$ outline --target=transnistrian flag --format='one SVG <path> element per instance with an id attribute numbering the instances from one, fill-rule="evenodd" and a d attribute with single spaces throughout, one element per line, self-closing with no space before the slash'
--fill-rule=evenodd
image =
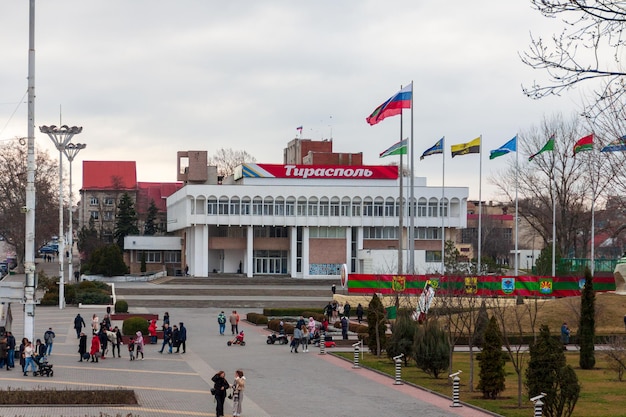
<path id="1" fill-rule="evenodd" d="M 366 118 L 367 123 L 374 125 L 385 119 L 387 117 L 400 114 L 404 108 L 411 108 L 411 104 L 413 88 L 412 83 L 410 83 L 374 110 L 370 116 Z"/>
<path id="2" fill-rule="evenodd" d="M 387 149 L 381 153 L 379 155 L 380 158 L 392 155 L 403 155 L 407 154 L 407 139 L 405 139 L 399 142 L 398 142 Z"/>
<path id="3" fill-rule="evenodd" d="M 615 152 L 626 151 L 626 136 L 622 136 L 621 138 L 617 139 L 601 149 L 601 152 Z"/>
<path id="4" fill-rule="evenodd" d="M 535 157 L 544 152 L 549 151 L 553 151 L 554 149 L 555 135 L 553 134 L 549 139 L 545 145 L 536 153 L 530 156 L 529 155 L 528 162 L 532 161 Z"/>
<path id="5" fill-rule="evenodd" d="M 427 156 L 428 156 L 436 154 L 443 154 L 443 146 L 444 138 L 442 138 L 436 142 L 433 146 L 428 149 L 421 155 L 420 160 L 422 160 Z"/>
<path id="6" fill-rule="evenodd" d="M 303 126 L 300 126 L 295 129 L 297 130 L 301 133 L 303 129 Z"/>
<path id="7" fill-rule="evenodd" d="M 517 152 L 517 136 L 514 136 L 513 138 L 499 148 L 494 150 L 490 150 L 490 160 L 494 159 L 501 156 L 505 155 L 511 152 Z"/>
<path id="8" fill-rule="evenodd" d="M 584 151 L 588 151 L 593 149 L 593 134 L 584 137 L 578 140 L 575 144 L 573 148 L 573 156 L 574 156 L 578 153 Z"/>
<path id="9" fill-rule="evenodd" d="M 452 145 L 451 148 L 452 157 L 475 153 L 480 153 L 480 137 L 478 137 L 467 143 L 458 144 L 456 145 Z"/>

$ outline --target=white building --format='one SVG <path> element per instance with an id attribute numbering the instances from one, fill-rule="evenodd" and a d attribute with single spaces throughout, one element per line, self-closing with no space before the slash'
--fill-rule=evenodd
<path id="1" fill-rule="evenodd" d="M 179 179 L 186 184 L 167 199 L 168 232 L 180 232 L 183 244 L 183 264 L 188 265 L 190 275 L 206 276 L 210 273 L 242 273 L 249 277 L 262 274 L 283 275 L 301 278 L 339 276 L 341 265 L 346 264 L 349 272 L 370 273 L 395 273 L 397 268 L 399 233 L 399 189 L 398 170 L 396 166 L 360 166 L 243 164 L 233 176 L 222 180 L 217 177 L 215 167 L 206 167 L 206 152 L 179 152 Z M 425 178 L 415 178 L 415 273 L 439 272 L 441 264 L 442 220 L 447 240 L 456 236 L 456 229 L 466 227 L 468 187 L 446 187 L 442 197 L 442 187 L 428 187 Z M 407 247 L 406 240 L 409 218 L 404 209 L 403 248 Z M 404 185 L 405 195 L 409 196 L 408 185 Z M 405 250 L 403 257 L 405 264 L 408 257 Z"/>

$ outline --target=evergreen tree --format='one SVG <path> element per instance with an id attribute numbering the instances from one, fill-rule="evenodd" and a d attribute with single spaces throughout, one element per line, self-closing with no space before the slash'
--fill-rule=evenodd
<path id="1" fill-rule="evenodd" d="M 535 266 L 536 270 L 536 274 L 540 276 L 552 276 L 552 245 L 548 245 L 542 249 L 536 261 Z M 555 262 L 556 268 L 560 264 L 561 256 L 559 248 L 556 248 Z"/>
<path id="2" fill-rule="evenodd" d="M 543 411 L 547 417 L 556 417 L 571 416 L 580 393 L 580 386 L 573 368 L 567 364 L 561 341 L 550 335 L 550 330 L 546 325 L 542 325 L 537 340 L 529 346 L 530 350 L 530 358 L 526 372 L 526 385 L 530 398 L 544 392 L 546 396 L 542 399 L 544 403 Z"/>
<path id="3" fill-rule="evenodd" d="M 593 369 L 595 365 L 594 343 L 595 335 L 595 292 L 593 288 L 593 278 L 589 269 L 585 268 L 585 284 L 581 296 L 581 310 L 578 336 L 580 348 L 579 364 L 582 369 Z"/>
<path id="4" fill-rule="evenodd" d="M 479 308 L 478 314 L 476 320 L 475 328 L 474 333 L 472 340 L 475 346 L 483 346 L 485 339 L 485 333 L 490 321 L 486 305 L 485 300 L 483 299 Z"/>
<path id="5" fill-rule="evenodd" d="M 156 234 L 160 231 L 156 222 L 158 212 L 158 208 L 157 208 L 153 199 L 152 199 L 148 208 L 146 220 L 144 226 L 144 235 L 152 236 Z"/>
<path id="6" fill-rule="evenodd" d="M 134 207 L 134 203 L 128 193 L 124 193 L 121 198 L 118 207 L 116 218 L 115 230 L 113 235 L 117 245 L 122 250 L 124 250 L 124 237 L 130 235 L 138 235 L 139 231 L 137 225 L 137 215 Z"/>
<path id="7" fill-rule="evenodd" d="M 97 249 L 94 251 L 88 261 L 86 268 L 91 274 L 102 275 L 109 277 L 119 275 L 124 275 L 128 273 L 128 268 L 124 262 L 122 253 L 118 246 L 114 244 L 110 244 Z"/>
<path id="8" fill-rule="evenodd" d="M 505 354 L 502 350 L 502 336 L 495 316 L 492 316 L 489 321 L 484 334 L 484 342 L 482 345 L 482 350 L 477 356 L 480 368 L 478 390 L 482 391 L 484 399 L 496 399 L 501 392 L 505 390 L 505 382 L 506 376 L 504 367 L 505 365 Z"/>
<path id="9" fill-rule="evenodd" d="M 101 241 L 98 236 L 98 232 L 95 227 L 95 221 L 93 217 L 90 217 L 89 222 L 89 228 L 83 226 L 78 233 L 78 237 L 77 244 L 78 249 L 81 254 L 81 258 L 85 259 L 89 259 L 94 250 L 104 245 Z"/>
<path id="10" fill-rule="evenodd" d="M 386 311 L 379 298 L 376 294 L 373 294 L 372 298 L 368 306 L 367 312 L 368 334 L 368 346 L 371 352 L 377 356 L 379 356 L 386 347 L 387 340 L 386 335 Z"/>
<path id="11" fill-rule="evenodd" d="M 388 342 L 386 350 L 388 357 L 392 359 L 394 357 L 403 354 L 403 359 L 405 366 L 408 366 L 409 361 L 414 357 L 413 349 L 414 341 L 418 326 L 416 322 L 410 317 L 410 313 L 406 312 L 404 310 L 398 313 L 397 321 L 392 326 L 392 335 Z"/>
<path id="12" fill-rule="evenodd" d="M 425 324 L 418 326 L 414 346 L 414 353 L 417 366 L 429 375 L 438 378 L 441 373 L 447 371 L 450 363 L 449 351 L 450 347 L 447 334 L 439 325 L 436 320 L 428 320 Z"/>

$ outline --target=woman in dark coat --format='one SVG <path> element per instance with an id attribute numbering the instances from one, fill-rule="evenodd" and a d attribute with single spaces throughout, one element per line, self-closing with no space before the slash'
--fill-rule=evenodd
<path id="1" fill-rule="evenodd" d="M 79 337 L 79 346 L 78 353 L 80 354 L 80 358 L 79 362 L 83 362 L 83 358 L 85 354 L 86 352 L 87 354 L 87 337 L 85 333 L 81 331 Z"/>
<path id="2" fill-rule="evenodd" d="M 22 342 L 19 347 L 19 351 L 20 363 L 22 370 L 22 372 L 24 372 L 25 366 L 25 361 L 24 352 L 28 339 L 23 337 Z"/>
<path id="3" fill-rule="evenodd" d="M 230 386 L 225 377 L 225 371 L 219 371 L 211 378 L 214 383 L 214 394 L 216 401 L 216 417 L 224 416 L 224 403 L 226 398 L 227 392 Z"/>

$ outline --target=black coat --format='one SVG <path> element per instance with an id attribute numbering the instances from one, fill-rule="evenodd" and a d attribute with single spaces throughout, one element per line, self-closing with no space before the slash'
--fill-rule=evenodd
<path id="1" fill-rule="evenodd" d="M 83 335 L 80 336 L 79 343 L 79 347 L 78 352 L 82 355 L 86 353 L 87 351 L 87 336 L 83 334 Z"/>
<path id="2" fill-rule="evenodd" d="M 218 396 L 223 399 L 226 397 L 227 391 L 230 387 L 230 386 L 226 379 L 222 377 L 220 377 L 218 373 L 212 377 L 212 381 L 214 382 L 215 396 L 218 397 Z"/>

